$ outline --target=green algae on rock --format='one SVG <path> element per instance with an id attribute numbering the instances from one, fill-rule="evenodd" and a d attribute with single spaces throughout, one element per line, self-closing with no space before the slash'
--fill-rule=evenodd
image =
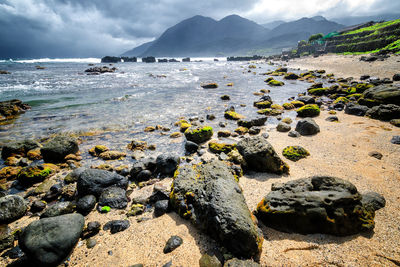
<path id="1" fill-rule="evenodd" d="M 225 111 L 224 116 L 226 119 L 233 120 L 239 120 L 244 118 L 246 117 L 240 114 L 235 112 L 236 111 L 228 110 L 230 111 Z"/>
<path id="2" fill-rule="evenodd" d="M 191 127 L 184 132 L 186 133 L 184 133 L 187 140 L 190 141 L 194 142 L 198 144 L 203 143 L 211 139 L 212 135 L 213 135 L 213 131 L 212 127 L 208 126 L 205 126 L 201 127 L 193 128 Z"/>
<path id="3" fill-rule="evenodd" d="M 208 146 L 211 152 L 218 154 L 223 152 L 223 153 L 227 154 L 231 151 L 236 148 L 236 144 L 219 143 L 215 141 L 210 141 L 208 144 Z"/>
<path id="4" fill-rule="evenodd" d="M 280 81 L 278 81 L 273 79 L 269 81 L 268 80 L 268 85 L 273 86 L 283 86 L 284 84 L 284 82 Z"/>
<path id="5" fill-rule="evenodd" d="M 310 104 L 306 105 L 297 109 L 297 113 L 299 117 L 315 117 L 319 115 L 320 113 L 320 108 L 315 104 Z"/>
<path id="6" fill-rule="evenodd" d="M 297 161 L 310 155 L 310 154 L 307 150 L 300 146 L 288 146 L 283 149 L 282 155 L 286 158 L 293 161 Z"/>
<path id="7" fill-rule="evenodd" d="M 213 237 L 236 256 L 246 258 L 256 258 L 261 254 L 263 238 L 245 201 L 242 190 L 229 170 L 226 164 L 220 161 L 215 161 L 205 164 L 191 165 L 184 165 L 179 167 L 175 174 L 170 195 L 170 203 L 174 210 L 182 217 L 189 220 L 198 228 Z"/>

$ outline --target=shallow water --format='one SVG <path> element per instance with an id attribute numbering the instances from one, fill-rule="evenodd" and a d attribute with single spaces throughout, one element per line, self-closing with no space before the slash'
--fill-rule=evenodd
<path id="1" fill-rule="evenodd" d="M 248 72 L 248 63 L 241 62 L 211 61 L 183 63 L 119 63 L 114 65 L 118 70 L 114 73 L 109 73 L 98 75 L 87 75 L 83 72 L 93 60 L 86 62 L 37 62 L 20 63 L 0 62 L 0 69 L 10 71 L 11 75 L 0 75 L 0 100 L 17 98 L 31 105 L 32 109 L 19 117 L 14 124 L 0 127 L 0 143 L 27 138 L 42 138 L 59 132 L 80 132 L 97 131 L 101 134 L 84 138 L 84 146 L 88 147 L 94 144 L 105 143 L 112 149 L 126 149 L 126 145 L 133 139 L 139 139 L 157 145 L 157 152 L 172 151 L 183 152 L 183 141 L 169 139 L 169 134 L 162 136 L 159 131 L 144 134 L 143 129 L 147 126 L 161 125 L 171 128 L 171 132 L 178 131 L 173 125 L 181 116 L 187 118 L 196 116 L 205 118 L 207 114 L 215 114 L 216 120 L 204 122 L 219 131 L 218 123 L 225 120 L 228 124 L 226 129 L 233 130 L 237 127 L 236 122 L 223 119 L 224 110 L 229 106 L 234 106 L 237 112 L 249 117 L 256 117 L 256 109 L 252 107 L 254 101 L 260 97 L 252 95 L 261 89 L 271 89 L 270 95 L 275 103 L 282 104 L 308 87 L 308 83 L 297 81 L 285 81 L 286 85 L 282 87 L 270 87 L 264 83 L 266 77 L 258 74 L 277 68 L 264 63 L 256 64 L 257 68 Z M 219 84 L 219 89 L 202 89 L 200 83 L 215 82 Z M 231 101 L 220 101 L 220 95 L 229 94 Z M 37 70 L 35 65 L 45 66 L 45 70 Z M 276 120 L 272 117 L 267 123 L 275 124 Z M 234 83 L 233 88 L 225 85 L 229 83 Z M 279 81 L 283 77 L 274 77 Z M 241 103 L 248 106 L 240 107 Z"/>

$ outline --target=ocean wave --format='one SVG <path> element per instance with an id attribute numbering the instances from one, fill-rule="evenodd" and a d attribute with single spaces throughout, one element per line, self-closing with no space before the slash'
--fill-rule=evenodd
<path id="1" fill-rule="evenodd" d="M 42 58 L 38 59 L 34 59 L 16 60 L 11 60 L 13 59 L 7 60 L 0 60 L 0 63 L 8 63 L 12 62 L 19 63 L 101 63 L 101 59 L 99 58 Z"/>

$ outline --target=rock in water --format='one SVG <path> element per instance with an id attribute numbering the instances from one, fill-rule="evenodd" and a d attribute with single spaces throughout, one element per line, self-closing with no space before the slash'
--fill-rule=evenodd
<path id="1" fill-rule="evenodd" d="M 257 205 L 256 215 L 265 225 L 286 232 L 296 232 L 304 234 L 315 233 L 322 233 L 340 236 L 351 235 L 364 231 L 368 231 L 374 229 L 374 219 L 375 211 L 368 205 L 363 205 L 361 201 L 362 197 L 358 192 L 355 186 L 349 182 L 339 178 L 322 176 L 316 176 L 308 178 L 300 179 L 288 182 L 284 184 L 273 184 L 270 193 Z"/>
<path id="2" fill-rule="evenodd" d="M 237 148 L 239 152 L 243 157 L 246 162 L 249 169 L 252 170 L 262 172 L 269 172 L 281 174 L 282 173 L 288 173 L 289 169 L 288 165 L 282 161 L 270 143 L 264 138 L 260 136 L 256 136 L 254 137 L 248 137 L 243 139 L 237 143 Z"/>
<path id="3" fill-rule="evenodd" d="M 41 153 L 45 162 L 63 162 L 65 157 L 69 154 L 73 154 L 77 153 L 79 149 L 77 141 L 74 138 L 65 136 L 57 136 L 44 145 L 41 149 Z"/>
<path id="4" fill-rule="evenodd" d="M 194 225 L 216 239 L 224 246 L 234 254 L 238 256 L 247 258 L 256 257 L 261 253 L 263 238 L 258 229 L 247 206 L 241 189 L 237 183 L 234 177 L 225 164 L 219 161 L 213 161 L 213 162 L 191 166 L 187 165 L 178 168 L 173 184 L 172 191 L 170 197 L 171 206 L 183 217 L 191 220 Z"/>
<path id="5" fill-rule="evenodd" d="M 16 142 L 8 143 L 3 146 L 1 155 L 4 160 L 11 156 L 16 155 L 26 156 L 27 152 L 29 151 L 40 147 L 40 144 L 35 141 L 31 140 L 25 140 L 21 142 Z"/>
<path id="6" fill-rule="evenodd" d="M 29 259 L 43 266 L 56 266 L 62 262 L 71 252 L 78 241 L 84 226 L 84 217 L 79 214 L 68 214 L 55 217 L 41 219 L 33 222 L 24 229 L 19 240 L 19 244 L 22 250 L 25 252 Z"/>
<path id="7" fill-rule="evenodd" d="M 103 170 L 93 169 L 86 169 L 80 173 L 77 183 L 78 196 L 93 195 L 98 198 L 105 188 L 112 186 L 116 186 L 121 188 L 126 189 L 128 185 L 128 181 L 127 178 L 117 174 Z"/>
<path id="8" fill-rule="evenodd" d="M 0 225 L 3 224 L 7 224 L 12 222 L 22 217 L 25 213 L 27 209 L 27 205 L 22 197 L 21 197 L 17 195 L 9 195 L 0 198 Z"/>

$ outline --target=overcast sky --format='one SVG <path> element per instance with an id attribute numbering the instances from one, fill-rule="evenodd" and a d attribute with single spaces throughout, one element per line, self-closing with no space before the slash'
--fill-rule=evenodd
<path id="1" fill-rule="evenodd" d="M 260 23 L 264 23 L 273 20 L 290 20 L 308 16 L 323 15 L 329 18 L 347 16 L 378 15 L 376 14 L 399 12 L 400 8 L 400 0 L 241 0 L 232 0 L 226 1 L 214 0 L 89 0 L 0 0 L 0 58 L 53 57 L 97 57 L 105 55 L 118 55 L 134 47 L 157 37 L 166 29 L 187 18 L 197 15 L 208 16 L 218 20 L 230 14 L 237 14 Z"/>

